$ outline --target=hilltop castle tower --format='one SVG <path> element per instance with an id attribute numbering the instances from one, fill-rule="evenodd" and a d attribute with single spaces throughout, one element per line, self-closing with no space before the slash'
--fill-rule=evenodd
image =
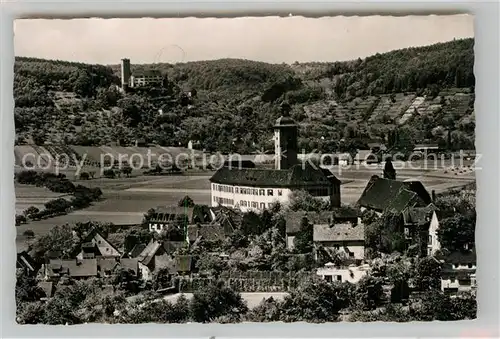
<path id="1" fill-rule="evenodd" d="M 130 59 L 125 58 L 121 60 L 121 85 L 123 90 L 126 90 L 129 85 L 131 74 L 131 72 Z"/>
<path id="2" fill-rule="evenodd" d="M 276 124 L 274 125 L 275 137 L 275 169 L 280 170 L 285 169 L 289 169 L 298 163 L 297 153 L 298 155 L 298 126 L 295 122 L 289 115 L 291 108 L 288 103 L 284 102 L 281 107 L 282 116 L 276 120 Z"/>

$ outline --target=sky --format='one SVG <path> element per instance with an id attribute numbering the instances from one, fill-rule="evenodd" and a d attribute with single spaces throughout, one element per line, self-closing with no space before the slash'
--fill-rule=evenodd
<path id="1" fill-rule="evenodd" d="M 410 16 L 404 17 L 382 16 L 306 18 L 301 17 L 183 18 L 154 19 L 150 18 L 122 19 L 73 19 L 69 20 L 43 19 L 23 19 L 14 21 L 14 43 L 16 56 L 34 57 L 102 64 L 118 64 L 122 58 L 131 58 L 131 63 L 180 62 L 226 58 L 240 58 L 275 63 L 284 63 L 319 61 L 343 61 L 413 46 L 420 46 L 474 36 L 474 16 L 465 14 L 444 16 Z"/>

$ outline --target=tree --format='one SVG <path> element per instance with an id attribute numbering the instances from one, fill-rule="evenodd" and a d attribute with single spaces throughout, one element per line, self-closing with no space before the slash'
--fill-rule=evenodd
<path id="1" fill-rule="evenodd" d="M 147 230 L 141 227 L 132 227 L 134 228 L 129 228 L 125 234 L 124 247 L 124 253 L 128 253 L 132 250 L 134 246 L 141 243 L 146 244 L 152 239 L 152 234 Z"/>
<path id="2" fill-rule="evenodd" d="M 79 95 L 83 96 L 84 97 L 88 97 L 93 95 L 93 89 L 92 80 L 91 76 L 85 71 L 84 70 L 80 71 L 77 79 L 73 87 L 73 91 Z"/>
<path id="3" fill-rule="evenodd" d="M 385 164 L 383 172 L 383 177 L 386 179 L 396 180 L 396 172 L 390 159 L 387 159 L 385 163 Z"/>
<path id="4" fill-rule="evenodd" d="M 441 290 L 432 290 L 423 295 L 420 305 L 410 307 L 410 315 L 417 321 L 431 321 L 435 320 L 444 321 L 448 321 L 470 319 L 476 318 L 477 306 L 475 298 L 471 295 L 463 296 L 455 298 L 445 295 Z"/>
<path id="5" fill-rule="evenodd" d="M 49 211 L 57 213 L 66 212 L 71 208 L 71 203 L 67 200 L 63 198 L 59 198 L 59 199 L 52 200 L 46 203 L 45 204 L 45 208 Z"/>
<path id="6" fill-rule="evenodd" d="M 44 319 L 45 308 L 43 302 L 25 302 L 17 304 L 16 315 L 16 322 L 19 324 L 31 324 L 35 325 L 43 323 Z"/>
<path id="7" fill-rule="evenodd" d="M 127 166 L 123 168 L 122 167 L 121 171 L 124 175 L 128 177 L 130 176 L 132 172 L 132 168 L 129 166 Z"/>
<path id="8" fill-rule="evenodd" d="M 81 318 L 82 313 L 80 312 L 86 300 L 91 298 L 93 294 L 96 294 L 98 290 L 101 290 L 101 286 L 96 279 L 92 279 L 84 281 L 77 281 L 64 286 L 59 286 L 54 295 L 46 304 L 43 323 L 52 325 L 73 324 L 80 324 L 85 321 Z"/>
<path id="9" fill-rule="evenodd" d="M 220 256 L 216 255 L 212 255 L 208 254 L 209 255 L 201 255 L 199 259 L 196 262 L 196 268 L 201 272 L 208 273 L 210 276 L 217 277 L 219 276 L 221 272 L 227 269 L 227 262 L 223 260 Z"/>
<path id="10" fill-rule="evenodd" d="M 32 206 L 23 211 L 23 214 L 28 218 L 32 218 L 33 215 L 35 215 L 41 211 L 37 208 L 38 207 Z"/>
<path id="11" fill-rule="evenodd" d="M 78 238 L 74 236 L 72 231 L 71 226 L 67 225 L 58 225 L 54 227 L 47 233 L 36 239 L 32 246 L 35 253 L 35 258 L 42 259 L 45 253 L 51 251 L 60 251 L 64 254 L 71 253 L 76 245 Z"/>
<path id="12" fill-rule="evenodd" d="M 272 296 L 267 299 L 263 299 L 261 303 L 257 306 L 250 310 L 247 316 L 248 321 L 253 322 L 274 322 L 280 320 L 281 310 L 282 309 L 280 301 L 273 298 Z"/>
<path id="13" fill-rule="evenodd" d="M 106 238 L 107 238 L 114 224 L 109 223 L 89 221 L 90 222 L 78 222 L 73 226 L 73 230 L 80 240 L 81 239 L 85 238 L 88 234 L 94 230 L 99 232 Z"/>
<path id="14" fill-rule="evenodd" d="M 88 172 L 82 172 L 80 175 L 80 179 L 83 180 L 89 180 L 90 176 Z"/>
<path id="15" fill-rule="evenodd" d="M 178 206 L 181 207 L 186 207 L 191 208 L 195 206 L 195 204 L 193 200 L 188 196 L 186 195 L 178 202 Z"/>
<path id="16" fill-rule="evenodd" d="M 374 309 L 382 304 L 383 298 L 384 296 L 381 279 L 370 276 L 365 276 L 356 284 L 355 295 L 355 299 L 361 308 L 365 310 L 370 310 Z"/>
<path id="17" fill-rule="evenodd" d="M 415 273 L 413 278 L 415 287 L 421 291 L 427 291 L 431 289 L 439 289 L 441 282 L 441 265 L 435 258 L 431 257 L 425 257 L 418 260 L 415 267 Z"/>
<path id="18" fill-rule="evenodd" d="M 239 293 L 232 290 L 221 282 L 214 283 L 194 293 L 189 305 L 191 317 L 194 321 L 204 323 L 213 321 L 215 318 L 223 316 L 231 316 L 235 318 L 235 320 L 239 319 L 240 315 L 244 315 L 248 310 L 247 306 Z"/>
<path id="19" fill-rule="evenodd" d="M 29 238 L 33 238 L 35 235 L 34 231 L 29 229 L 28 229 L 24 231 L 23 234 L 25 236 Z"/>
<path id="20" fill-rule="evenodd" d="M 281 312 L 281 320 L 287 322 L 295 322 L 299 321 L 314 322 L 330 322 L 337 321 L 339 315 L 339 311 L 348 305 L 347 301 L 348 297 L 347 285 L 341 284 L 332 284 L 320 279 L 313 278 L 306 281 L 297 288 L 291 291 L 280 304 Z"/>
<path id="21" fill-rule="evenodd" d="M 37 280 L 33 277 L 28 276 L 23 270 L 18 270 L 16 273 L 16 282 L 15 291 L 16 301 L 18 305 L 25 302 L 33 302 L 37 301 L 44 296 L 44 292 L 37 284 Z"/>
<path id="22" fill-rule="evenodd" d="M 475 231 L 476 217 L 474 212 L 467 215 L 459 214 L 444 219 L 440 222 L 440 226 L 437 232 L 439 241 L 442 247 L 452 252 L 457 251 L 466 251 L 471 249 L 475 243 Z"/>
<path id="23" fill-rule="evenodd" d="M 256 213 L 254 211 L 251 211 L 244 213 L 243 216 L 241 223 L 241 229 L 243 233 L 247 236 L 253 235 L 257 235 L 262 234 L 265 229 L 265 225 L 263 223 L 260 216 Z"/>
<path id="24" fill-rule="evenodd" d="M 27 222 L 27 220 L 25 216 L 23 215 L 18 215 L 16 214 L 15 218 L 15 222 L 16 226 L 18 226 L 22 224 Z"/>
<path id="25" fill-rule="evenodd" d="M 314 197 L 306 191 L 296 191 L 292 192 L 289 200 L 289 206 L 290 210 L 295 211 L 303 210 L 304 211 L 322 211 L 328 209 L 328 203 L 324 201 Z"/>
<path id="26" fill-rule="evenodd" d="M 302 253 L 308 253 L 312 251 L 313 247 L 313 226 L 311 225 L 306 217 L 304 217 L 301 222 L 300 228 L 294 239 L 294 248 L 297 252 Z"/>
<path id="27" fill-rule="evenodd" d="M 115 274 L 114 273 L 113 285 L 122 290 L 133 294 L 137 294 L 139 292 L 139 288 L 140 282 L 137 278 L 133 271 L 128 269 L 123 268 L 119 268 Z"/>
<path id="28" fill-rule="evenodd" d="M 115 178 L 116 176 L 116 175 L 115 171 L 111 169 L 108 169 L 103 171 L 103 175 L 107 178 Z"/>
<path id="29" fill-rule="evenodd" d="M 170 287 L 172 284 L 172 275 L 169 271 L 168 268 L 161 268 L 154 272 L 153 277 L 152 287 L 155 291 L 159 289 Z"/>
<path id="30" fill-rule="evenodd" d="M 374 223 L 375 221 L 379 219 L 379 218 L 376 212 L 372 210 L 366 209 L 361 214 L 361 220 L 364 225 L 366 225 Z"/>

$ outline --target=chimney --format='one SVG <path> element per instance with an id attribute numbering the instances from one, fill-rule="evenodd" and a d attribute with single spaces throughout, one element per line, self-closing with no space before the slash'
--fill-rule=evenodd
<path id="1" fill-rule="evenodd" d="M 435 190 L 432 190 L 431 193 L 431 198 L 433 203 L 434 203 L 436 199 L 436 195 Z"/>

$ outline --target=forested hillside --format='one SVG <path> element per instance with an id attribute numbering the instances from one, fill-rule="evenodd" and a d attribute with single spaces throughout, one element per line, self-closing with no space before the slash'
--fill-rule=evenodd
<path id="1" fill-rule="evenodd" d="M 25 58 L 16 58 L 14 84 L 16 129 L 20 143 L 24 140 L 39 144 L 46 142 L 82 145 L 102 145 L 114 142 L 129 143 L 142 137 L 148 142 L 167 146 L 185 144 L 190 140 L 198 140 L 201 148 L 213 151 L 248 153 L 257 150 L 272 150 L 272 124 L 279 115 L 279 105 L 285 99 L 293 106 L 292 115 L 301 125 L 300 146 L 308 151 L 315 149 L 333 151 L 348 147 L 360 147 L 372 140 L 382 139 L 397 148 L 408 149 L 413 143 L 431 142 L 463 149 L 474 148 L 474 65 L 473 39 L 464 39 L 422 47 L 404 49 L 346 62 L 319 63 L 271 64 L 246 60 L 226 59 L 175 64 L 134 65 L 132 59 L 132 70 L 159 69 L 165 77 L 162 88 L 146 89 L 124 95 L 118 91 L 120 65 L 105 66 Z"/>

